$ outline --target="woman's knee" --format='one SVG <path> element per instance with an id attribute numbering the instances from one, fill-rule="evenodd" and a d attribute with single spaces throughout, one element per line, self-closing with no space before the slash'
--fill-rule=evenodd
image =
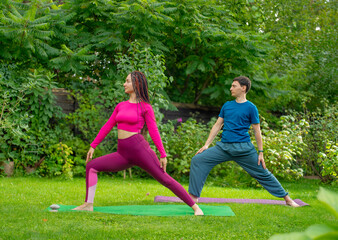
<path id="1" fill-rule="evenodd" d="M 95 163 L 92 159 L 92 161 L 88 162 L 86 166 L 86 171 L 87 173 L 91 172 L 92 174 L 93 170 L 95 172 L 96 171 L 97 172 L 95 169 Z"/>
<path id="2" fill-rule="evenodd" d="M 156 178 L 158 182 L 159 182 L 164 186 L 168 188 L 169 188 L 174 184 L 175 180 L 167 174 L 165 173 L 161 176 Z"/>
<path id="3" fill-rule="evenodd" d="M 93 164 L 91 160 L 90 163 L 89 161 L 86 165 L 86 171 L 89 171 L 92 167 L 93 169 Z"/>

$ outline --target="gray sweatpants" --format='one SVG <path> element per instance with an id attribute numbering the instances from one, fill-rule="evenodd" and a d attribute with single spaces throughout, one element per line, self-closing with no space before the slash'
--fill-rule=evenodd
<path id="1" fill-rule="evenodd" d="M 229 143 L 217 142 L 216 146 L 210 148 L 199 154 L 195 155 L 192 159 L 190 169 L 189 188 L 189 192 L 195 196 L 200 197 L 201 192 L 207 177 L 212 168 L 218 164 L 233 160 L 261 184 L 268 192 L 277 197 L 283 198 L 288 194 L 283 188 L 279 182 L 269 170 L 263 168 L 262 164 L 258 166 L 258 155 L 254 146 L 251 142 L 237 143 Z"/>

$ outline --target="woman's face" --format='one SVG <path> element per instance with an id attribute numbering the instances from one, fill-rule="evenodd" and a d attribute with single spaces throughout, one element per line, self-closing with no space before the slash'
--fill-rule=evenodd
<path id="1" fill-rule="evenodd" d="M 131 76 L 131 74 L 129 74 L 126 79 L 126 81 L 123 85 L 125 90 L 126 91 L 124 92 L 129 94 L 134 92 L 132 81 Z"/>

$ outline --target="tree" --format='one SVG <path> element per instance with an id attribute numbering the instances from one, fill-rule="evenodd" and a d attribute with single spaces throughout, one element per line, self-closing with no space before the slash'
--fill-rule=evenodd
<path id="1" fill-rule="evenodd" d="M 231 80 L 238 75 L 246 75 L 255 80 L 255 73 L 259 68 L 260 61 L 267 55 L 267 52 L 270 48 L 266 41 L 266 36 L 262 34 L 248 31 L 239 23 L 233 17 L 233 13 L 228 9 L 228 5 L 220 1 L 170 1 L 173 5 L 178 6 L 171 9 L 170 17 L 174 19 L 167 28 L 166 32 L 167 44 L 170 48 L 170 54 L 167 54 L 167 71 L 169 75 L 174 77 L 175 80 L 169 89 L 170 95 L 176 101 L 183 98 L 186 102 L 205 104 L 221 105 L 224 101 L 224 96 L 229 96 L 229 91 L 226 86 L 227 83 L 230 87 Z M 257 89 L 261 86 L 256 85 Z"/>

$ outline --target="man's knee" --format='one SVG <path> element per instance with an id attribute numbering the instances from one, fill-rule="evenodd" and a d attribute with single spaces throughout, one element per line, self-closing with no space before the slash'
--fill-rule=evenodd
<path id="1" fill-rule="evenodd" d="M 248 173 L 253 177 L 257 179 L 266 180 L 270 179 L 272 174 L 271 173 L 269 170 L 265 169 L 262 169 L 258 171 L 252 171 Z"/>
<path id="2" fill-rule="evenodd" d="M 200 161 L 201 161 L 202 158 L 201 158 L 199 154 L 195 155 L 191 160 L 191 168 L 198 166 Z"/>

